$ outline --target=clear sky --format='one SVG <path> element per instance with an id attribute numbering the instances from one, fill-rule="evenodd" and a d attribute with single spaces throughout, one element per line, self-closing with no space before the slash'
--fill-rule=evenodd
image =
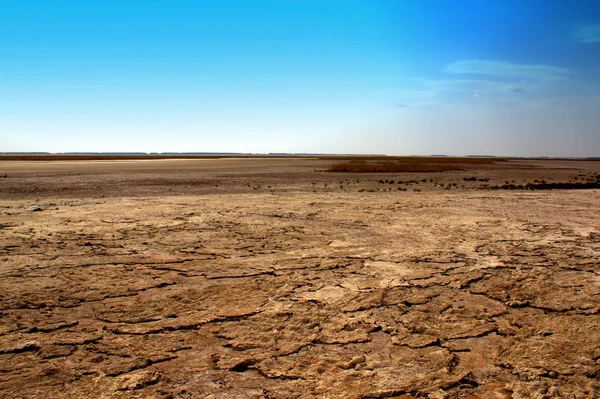
<path id="1" fill-rule="evenodd" d="M 133 0 L 19 0 L 0 3 L 0 151 L 134 151 L 299 152 L 415 154 L 551 156 L 600 156 L 600 0 Z"/>

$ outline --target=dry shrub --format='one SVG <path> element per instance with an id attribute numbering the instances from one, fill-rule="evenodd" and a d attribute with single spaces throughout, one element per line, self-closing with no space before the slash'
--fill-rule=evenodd
<path id="1" fill-rule="evenodd" d="M 400 173 L 404 172 L 423 173 L 427 173 L 440 172 L 454 170 L 461 170 L 460 166 L 456 164 L 426 163 L 414 163 L 392 162 L 376 162 L 372 163 L 356 160 L 358 161 L 353 161 L 333 164 L 328 167 L 327 171 L 332 172 L 357 173 Z"/>
<path id="2" fill-rule="evenodd" d="M 327 171 L 332 172 L 361 173 L 426 173 L 441 172 L 455 170 L 463 170 L 463 166 L 477 164 L 489 164 L 506 161 L 506 158 L 464 157 L 449 157 L 437 156 L 427 157 L 421 156 L 399 157 L 375 156 L 373 157 L 357 157 L 321 158 L 324 159 L 334 159 L 347 162 L 340 162 L 333 164 L 328 167 Z"/>
<path id="3" fill-rule="evenodd" d="M 388 162 L 426 164 L 489 164 L 506 161 L 506 158 L 484 157 L 465 157 L 419 156 L 352 156 L 320 156 L 319 159 L 327 160 L 348 161 L 355 163 L 366 163 L 364 162 L 384 163 Z"/>

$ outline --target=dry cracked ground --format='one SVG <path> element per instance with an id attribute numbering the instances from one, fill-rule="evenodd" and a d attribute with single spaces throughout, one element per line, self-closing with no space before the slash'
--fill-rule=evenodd
<path id="1" fill-rule="evenodd" d="M 0 396 L 6 398 L 532 398 L 597 398 L 600 394 L 600 190 L 529 192 L 318 193 L 298 192 L 108 198 L 44 198 L 35 203 L 24 199 L 2 200 L 0 232 Z"/>

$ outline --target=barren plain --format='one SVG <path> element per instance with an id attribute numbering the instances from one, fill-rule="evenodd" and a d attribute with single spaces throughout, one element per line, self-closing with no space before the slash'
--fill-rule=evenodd
<path id="1" fill-rule="evenodd" d="M 461 170 L 433 173 L 352 174 L 324 172 L 332 160 L 312 158 L 201 159 L 40 161 L 0 160 L 0 398 L 15 398 L 599 398 L 600 389 L 600 190 L 526 190 L 517 187 L 536 182 L 591 182 L 600 178 L 600 161 L 550 160 L 511 160 L 461 166 Z"/>

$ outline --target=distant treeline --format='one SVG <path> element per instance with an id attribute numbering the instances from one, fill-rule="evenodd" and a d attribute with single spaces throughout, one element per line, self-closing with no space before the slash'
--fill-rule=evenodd
<path id="1" fill-rule="evenodd" d="M 46 161 L 55 160 L 102 160 L 125 159 L 175 159 L 179 158 L 194 159 L 205 159 L 225 157 L 246 158 L 291 157 L 304 157 L 327 160 L 349 161 L 354 160 L 408 162 L 406 163 L 423 162 L 450 163 L 478 163 L 499 162 L 511 159 L 540 160 L 583 161 L 599 161 L 600 157 L 588 157 L 572 158 L 564 157 L 560 158 L 540 157 L 499 157 L 491 155 L 478 155 L 456 156 L 441 155 L 421 156 L 417 155 L 405 156 L 394 156 L 382 154 L 338 154 L 316 153 L 269 153 L 263 154 L 257 153 L 221 152 L 125 152 L 63 152 L 59 153 L 41 152 L 0 152 L 0 160 L 42 160 Z"/>

